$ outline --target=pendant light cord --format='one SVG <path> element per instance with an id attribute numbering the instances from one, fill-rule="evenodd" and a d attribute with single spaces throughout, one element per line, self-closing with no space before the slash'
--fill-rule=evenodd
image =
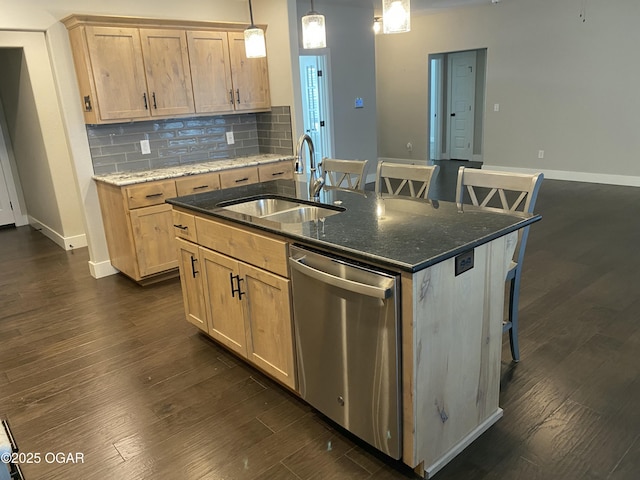
<path id="1" fill-rule="evenodd" d="M 250 17 L 250 21 L 251 23 L 250 28 L 254 28 L 255 27 L 253 17 L 252 9 L 252 5 L 251 0 L 249 0 Z"/>

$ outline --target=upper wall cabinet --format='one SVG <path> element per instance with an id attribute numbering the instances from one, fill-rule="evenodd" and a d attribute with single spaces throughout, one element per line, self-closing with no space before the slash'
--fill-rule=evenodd
<path id="1" fill-rule="evenodd" d="M 140 29 L 140 35 L 148 89 L 150 96 L 149 110 L 153 116 L 170 116 L 194 112 L 194 107 L 192 87 L 186 36 L 184 31 L 180 30 L 150 29 Z"/>
<path id="2" fill-rule="evenodd" d="M 205 22 L 175 22 L 160 20 L 72 15 L 62 21 L 68 28 L 85 120 L 86 123 L 94 124 L 176 117 L 197 114 L 219 114 L 242 111 L 262 111 L 270 109 L 269 81 L 266 58 L 247 60 L 244 50 L 243 25 Z"/>

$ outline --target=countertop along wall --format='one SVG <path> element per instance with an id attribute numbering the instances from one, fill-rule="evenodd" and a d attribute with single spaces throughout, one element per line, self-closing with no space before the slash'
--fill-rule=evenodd
<path id="1" fill-rule="evenodd" d="M 436 14 L 413 14 L 411 33 L 376 36 L 376 53 L 378 108 L 378 136 L 380 155 L 384 157 L 403 157 L 406 142 L 413 142 L 414 158 L 427 158 L 428 54 L 483 48 L 487 48 L 487 65 L 483 160 L 485 166 L 518 171 L 542 171 L 549 178 L 632 185 L 640 185 L 640 164 L 637 160 L 640 144 L 637 130 L 640 101 L 635 93 L 640 72 L 640 62 L 635 61 L 640 35 L 637 22 L 640 17 L 640 2 L 633 0 L 589 2 L 570 0 L 506 0 L 497 4 L 452 9 Z M 538 150 L 544 150 L 544 159 L 538 159 Z M 499 113 L 492 110 L 495 103 L 500 105 Z"/>

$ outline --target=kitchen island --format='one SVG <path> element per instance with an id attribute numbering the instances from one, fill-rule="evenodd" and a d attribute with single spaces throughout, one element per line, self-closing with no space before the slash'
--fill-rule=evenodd
<path id="1" fill-rule="evenodd" d="M 290 277 L 287 260 L 291 243 L 397 273 L 400 280 L 400 338 L 399 342 L 401 400 L 398 414 L 401 420 L 401 460 L 423 476 L 429 478 L 503 415 L 498 404 L 505 278 L 517 241 L 517 231 L 541 218 L 537 215 L 492 213 L 466 205 L 462 213 L 453 203 L 378 196 L 371 192 L 323 190 L 320 201 L 330 214 L 288 222 L 273 221 L 277 216 L 251 214 L 232 206 L 248 198 L 308 199 L 305 182 L 281 180 L 170 199 L 174 211 L 174 225 L 182 253 L 180 267 L 187 318 L 211 336 L 289 388 L 297 392 Z M 228 285 L 231 278 L 231 293 L 222 299 L 222 282 Z M 247 303 L 242 307 L 235 297 L 245 295 Z"/>

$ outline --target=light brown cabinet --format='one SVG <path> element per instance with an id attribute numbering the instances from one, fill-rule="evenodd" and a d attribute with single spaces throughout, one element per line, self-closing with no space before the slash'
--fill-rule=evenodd
<path id="1" fill-rule="evenodd" d="M 186 225 L 181 225 L 179 220 L 173 220 L 171 206 L 164 200 L 181 195 L 219 189 L 219 173 L 213 173 L 144 183 L 120 187 L 97 181 L 97 189 L 109 252 L 112 265 L 126 275 L 143 284 L 175 274 L 175 270 L 178 266 L 174 240 L 178 233 L 188 239 L 191 232 L 195 235 L 195 223 L 189 232 L 188 217 L 181 222 Z M 193 215 L 189 218 L 193 223 Z"/>
<path id="2" fill-rule="evenodd" d="M 84 28 L 78 28 L 69 32 L 85 118 L 86 123 L 96 123 L 149 116 L 146 79 L 138 28 L 88 26 Z"/>
<path id="3" fill-rule="evenodd" d="M 97 189 L 111 262 L 115 268 L 138 282 L 145 283 L 178 266 L 173 240 L 174 230 L 170 205 L 164 203 L 166 198 L 176 197 L 175 181 L 167 180 L 123 187 L 116 186 L 97 181 Z"/>
<path id="4" fill-rule="evenodd" d="M 175 22 L 163 20 L 73 15 L 62 20 L 68 29 L 83 109 L 86 123 L 95 124 L 148 119 L 152 117 L 165 118 L 197 114 L 226 113 L 238 111 L 258 111 L 270 109 L 270 93 L 266 58 L 246 59 L 243 31 L 219 31 L 223 28 L 238 29 L 238 25 L 209 22 Z"/>
<path id="5" fill-rule="evenodd" d="M 126 275 L 143 284 L 175 274 L 178 262 L 174 241 L 174 236 L 192 241 L 196 240 L 196 228 L 194 216 L 172 211 L 171 206 L 165 203 L 165 199 L 264 181 L 275 178 L 293 178 L 293 161 L 283 161 L 255 166 L 238 168 L 137 184 L 121 187 L 103 182 L 96 182 L 109 253 L 112 265 Z M 275 272 L 282 274 L 282 270 Z"/>
<path id="6" fill-rule="evenodd" d="M 293 389 L 295 385 L 291 299 L 287 263 L 288 244 L 280 238 L 195 215 L 197 237 L 192 244 L 180 238 L 176 239 L 181 258 L 181 278 L 186 319 L 209 333 L 211 337 L 246 359 L 283 384 Z M 201 299 L 206 307 L 207 325 L 205 330 L 201 315 Z M 183 220 L 191 214 L 174 210 L 174 217 Z"/>
<path id="7" fill-rule="evenodd" d="M 271 108 L 267 62 L 265 58 L 247 59 L 245 51 L 243 32 L 189 31 L 187 35 L 194 91 L 195 108 L 197 113 L 219 113 L 235 111 L 263 110 Z"/>
<path id="8" fill-rule="evenodd" d="M 192 86 L 186 36 L 184 30 L 164 29 L 140 29 L 140 36 L 143 56 L 146 72 L 146 78 L 149 97 L 149 110 L 152 116 L 172 116 L 193 113 L 194 109 Z"/>
<path id="9" fill-rule="evenodd" d="M 249 59 L 246 57 L 243 32 L 228 32 L 232 79 L 236 98 L 235 107 L 236 111 L 248 111 L 269 109 L 271 107 L 267 63 L 266 58 L 261 58 Z"/>
<path id="10" fill-rule="evenodd" d="M 185 314 L 187 320 L 205 332 L 208 332 L 207 315 L 205 306 L 202 276 L 203 274 L 199 246 L 176 237 L 178 255 L 178 259 Z"/>
<path id="11" fill-rule="evenodd" d="M 235 97 L 233 89 L 227 32 L 203 31 L 188 31 L 187 35 L 195 108 L 198 113 L 216 113 L 233 112 L 235 108 Z"/>

